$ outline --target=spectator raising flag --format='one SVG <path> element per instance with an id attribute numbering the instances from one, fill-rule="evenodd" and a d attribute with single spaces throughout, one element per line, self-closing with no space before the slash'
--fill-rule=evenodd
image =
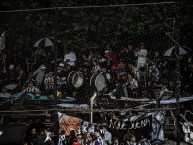
<path id="1" fill-rule="evenodd" d="M 0 37 L 0 51 L 2 51 L 5 47 L 5 30 Z"/>

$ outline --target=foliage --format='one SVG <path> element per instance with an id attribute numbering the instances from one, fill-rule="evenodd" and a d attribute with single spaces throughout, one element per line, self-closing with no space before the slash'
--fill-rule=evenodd
<path id="1" fill-rule="evenodd" d="M 112 0 L 108 2 L 106 1 L 83 1 L 81 4 L 79 0 L 73 1 L 55 0 L 51 1 L 47 0 L 40 1 L 36 0 L 35 1 L 31 0 L 27 1 L 21 0 L 15 0 L 10 8 L 11 9 L 31 9 L 43 7 L 61 7 L 66 6 L 70 8 L 58 8 L 50 10 L 29 11 L 10 13 L 0 13 L 0 16 L 3 20 L 1 24 L 1 32 L 6 29 L 6 41 L 8 49 L 12 51 L 24 51 L 22 52 L 32 51 L 33 43 L 42 37 L 51 36 L 58 38 L 61 41 L 62 47 L 69 47 L 85 49 L 98 46 L 99 47 L 103 47 L 103 43 L 109 41 L 116 44 L 118 43 L 122 45 L 126 44 L 129 41 L 137 42 L 146 39 L 148 44 L 155 35 L 155 33 L 159 33 L 161 38 L 163 36 L 164 42 L 167 39 L 164 33 L 171 30 L 166 29 L 165 24 L 166 18 L 176 18 L 176 13 L 179 13 L 178 4 L 146 5 L 115 7 L 102 7 L 80 8 L 72 9 L 71 6 L 86 6 L 99 5 L 120 4 L 127 3 L 127 1 L 123 0 L 116 1 Z M 184 32 L 188 32 L 187 28 L 187 24 L 192 26 L 193 22 L 188 13 L 183 13 L 182 20 L 178 20 L 180 29 L 182 29 L 183 38 L 181 39 L 182 43 L 189 43 Z M 153 47 L 164 48 L 163 44 L 158 44 L 151 46 Z M 141 2 L 156 2 L 154 1 L 146 0 Z M 130 1 L 130 3 L 136 3 L 136 1 Z M 186 9 L 190 12 L 190 8 L 183 8 Z"/>

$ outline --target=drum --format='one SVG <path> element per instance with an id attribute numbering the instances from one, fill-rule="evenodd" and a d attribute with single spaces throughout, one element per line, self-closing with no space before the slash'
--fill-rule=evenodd
<path id="1" fill-rule="evenodd" d="M 78 88 L 82 86 L 83 82 L 83 76 L 82 72 L 77 71 L 73 71 L 71 72 L 70 72 L 67 79 L 68 83 L 76 88 Z"/>
<path id="2" fill-rule="evenodd" d="M 101 91 L 105 88 L 106 84 L 105 85 L 105 80 L 104 76 L 100 73 L 96 73 L 92 75 L 90 79 L 90 85 L 92 88 L 93 89 L 96 91 L 100 92 Z"/>

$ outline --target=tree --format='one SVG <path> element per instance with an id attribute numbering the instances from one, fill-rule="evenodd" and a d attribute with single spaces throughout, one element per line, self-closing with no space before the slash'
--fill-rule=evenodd
<path id="1" fill-rule="evenodd" d="M 155 5 L 142 5 L 115 7 L 101 7 L 79 8 L 74 9 L 70 8 L 59 8 L 48 10 L 26 11 L 11 13 L 0 13 L 0 17 L 4 21 L 0 24 L 2 32 L 4 28 L 7 32 L 6 45 L 12 52 L 19 51 L 33 51 L 33 43 L 42 37 L 49 36 L 57 37 L 65 47 L 79 48 L 84 49 L 97 46 L 102 47 L 103 42 L 110 41 L 120 45 L 127 43 L 130 40 L 136 43 L 146 40 L 148 45 L 153 49 L 154 47 L 159 48 L 165 48 L 164 42 L 168 39 L 165 35 L 165 19 L 171 17 L 176 17 L 176 14 L 179 10 L 177 6 L 179 4 L 159 4 Z M 30 1 L 20 0 L 9 3 L 10 9 L 30 9 L 46 7 L 84 6 L 117 4 L 125 4 L 128 2 L 123 0 L 117 1 L 112 0 L 108 2 L 94 1 L 84 1 L 81 3 L 78 1 L 71 1 L 55 0 L 51 1 L 47 0 L 42 1 L 36 0 L 35 1 L 31 0 Z M 184 5 L 183 9 L 187 9 L 182 14 L 180 23 L 182 36 L 181 43 L 190 43 L 188 37 L 192 38 L 192 33 L 188 28 L 192 23 L 188 12 L 191 12 L 191 7 Z M 154 2 L 156 1 L 146 0 L 137 2 Z M 152 41 L 157 41 L 160 41 L 152 45 Z M 155 38 L 158 33 L 160 38 Z M 131 1 L 131 3 L 136 3 L 136 1 Z M 185 35 L 187 31 L 189 35 Z"/>

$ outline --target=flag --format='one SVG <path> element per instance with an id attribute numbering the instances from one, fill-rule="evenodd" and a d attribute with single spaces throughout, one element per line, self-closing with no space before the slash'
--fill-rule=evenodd
<path id="1" fill-rule="evenodd" d="M 87 132 L 94 133 L 94 126 L 95 128 L 94 124 L 83 120 L 82 119 L 67 115 L 63 113 L 58 112 L 58 117 L 59 125 L 61 130 L 65 130 L 66 134 L 66 135 L 70 135 L 70 131 L 73 130 L 77 133 L 75 134 L 83 133 L 83 134 Z"/>
<path id="2" fill-rule="evenodd" d="M 193 144 L 193 113 L 191 111 L 187 110 L 186 110 L 184 114 L 180 114 L 181 119 L 180 117 L 181 130 L 180 130 L 182 133 L 182 135 L 184 139 L 184 141 L 188 143 L 189 144 Z"/>
<path id="3" fill-rule="evenodd" d="M 154 144 L 161 143 L 161 144 L 165 142 L 164 125 L 165 112 L 159 111 L 157 112 L 152 112 L 139 115 L 123 115 L 121 120 L 118 119 L 120 118 L 116 118 L 115 114 L 111 113 L 108 113 L 105 117 L 105 123 L 109 128 L 112 134 L 116 136 L 118 136 L 122 139 L 124 139 L 124 136 L 129 132 L 136 136 L 136 140 L 140 140 L 141 136 L 142 136 L 148 140 L 152 145 Z"/>
<path id="4" fill-rule="evenodd" d="M 2 51 L 5 47 L 5 31 L 4 31 L 1 36 L 0 39 L 0 51 Z"/>

